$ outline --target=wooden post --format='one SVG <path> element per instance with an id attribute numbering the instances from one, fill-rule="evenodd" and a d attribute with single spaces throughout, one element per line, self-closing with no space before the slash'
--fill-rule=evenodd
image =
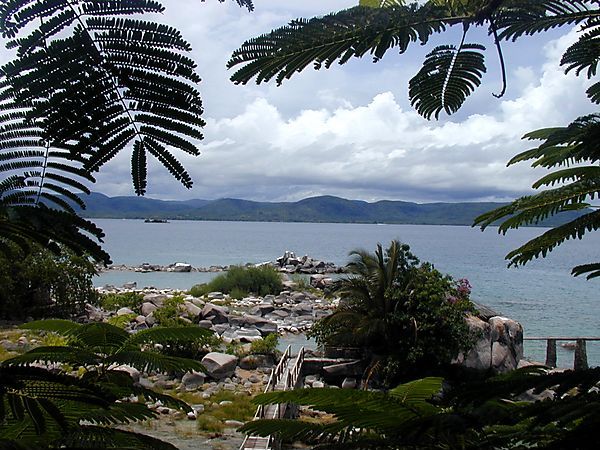
<path id="1" fill-rule="evenodd" d="M 588 369 L 587 353 L 586 348 L 586 341 L 583 339 L 577 339 L 576 342 L 575 352 L 574 359 L 574 370 L 583 370 Z"/>
<path id="2" fill-rule="evenodd" d="M 556 340 L 554 339 L 547 339 L 546 360 L 545 365 L 552 368 L 555 368 L 557 363 L 556 344 Z"/>

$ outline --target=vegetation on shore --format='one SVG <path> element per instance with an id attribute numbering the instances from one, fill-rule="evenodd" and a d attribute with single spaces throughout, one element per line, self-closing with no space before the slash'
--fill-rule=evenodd
<path id="1" fill-rule="evenodd" d="M 263 265 L 258 267 L 248 266 L 233 266 L 229 268 L 227 272 L 216 277 L 208 283 L 196 285 L 191 288 L 189 292 L 192 296 L 201 297 L 211 292 L 221 292 L 227 294 L 236 299 L 240 299 L 251 294 L 260 296 L 271 295 L 278 295 L 283 289 L 283 285 L 280 273 L 274 268 L 269 265 Z"/>

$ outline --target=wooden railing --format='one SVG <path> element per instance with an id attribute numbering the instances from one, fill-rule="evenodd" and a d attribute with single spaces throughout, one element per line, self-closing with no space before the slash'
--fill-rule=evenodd
<path id="1" fill-rule="evenodd" d="M 288 370 L 288 362 L 291 357 L 291 345 L 288 345 L 274 370 L 273 369 L 263 392 L 265 393 L 276 390 L 278 388 L 284 390 L 293 389 L 300 378 L 302 366 L 304 359 L 304 348 L 301 349 L 292 367 Z M 259 405 L 255 414 L 253 420 L 266 419 L 276 419 L 284 417 L 287 406 L 286 404 L 278 404 L 276 405 Z M 270 435 L 265 441 L 260 441 L 261 448 L 275 450 L 279 448 L 279 441 Z M 249 442 L 253 437 L 246 435 L 239 449 L 248 448 Z"/>
<path id="2" fill-rule="evenodd" d="M 299 387 L 298 385 L 301 380 L 301 372 L 305 357 L 305 349 L 303 346 L 298 353 L 297 357 L 292 368 L 288 371 L 288 375 L 285 390 L 295 389 Z"/>
<path id="3" fill-rule="evenodd" d="M 588 368 L 587 351 L 586 341 L 600 341 L 600 337 L 557 337 L 551 336 L 549 337 L 524 337 L 523 340 L 544 340 L 547 342 L 546 353 L 546 358 L 545 365 L 549 367 L 556 367 L 557 363 L 556 342 L 559 341 L 575 341 L 574 362 L 573 366 L 574 370 L 583 370 Z"/>

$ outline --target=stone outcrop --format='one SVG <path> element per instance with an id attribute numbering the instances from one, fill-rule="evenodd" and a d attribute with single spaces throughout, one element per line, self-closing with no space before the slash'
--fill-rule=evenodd
<path id="1" fill-rule="evenodd" d="M 477 338 L 473 348 L 465 354 L 459 355 L 455 362 L 471 369 L 483 371 L 489 370 L 495 373 L 503 373 L 516 369 L 523 355 L 523 327 L 517 322 L 506 317 L 495 316 L 486 321 L 474 316 L 470 316 L 466 319 L 470 329 Z"/>
<path id="2" fill-rule="evenodd" d="M 230 377 L 234 374 L 237 364 L 237 357 L 232 355 L 216 352 L 210 352 L 202 358 L 201 362 L 210 377 L 219 380 Z"/>

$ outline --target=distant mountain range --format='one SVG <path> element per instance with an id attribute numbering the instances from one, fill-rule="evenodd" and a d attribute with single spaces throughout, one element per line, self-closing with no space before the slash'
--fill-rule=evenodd
<path id="1" fill-rule="evenodd" d="M 371 203 L 357 200 L 351 200 L 330 196 L 313 197 L 294 202 L 259 202 L 235 199 L 168 201 L 139 197 L 111 197 L 98 193 L 93 193 L 84 199 L 88 208 L 80 213 L 87 218 L 172 219 L 230 221 L 303 222 L 364 223 L 453 225 L 472 225 L 474 217 L 505 204 L 490 202 L 456 203 L 433 203 L 421 204 L 399 201 L 380 201 Z M 556 217 L 545 221 L 543 225 L 552 226 L 569 220 L 581 214 L 576 212 L 562 213 L 560 220 Z"/>

